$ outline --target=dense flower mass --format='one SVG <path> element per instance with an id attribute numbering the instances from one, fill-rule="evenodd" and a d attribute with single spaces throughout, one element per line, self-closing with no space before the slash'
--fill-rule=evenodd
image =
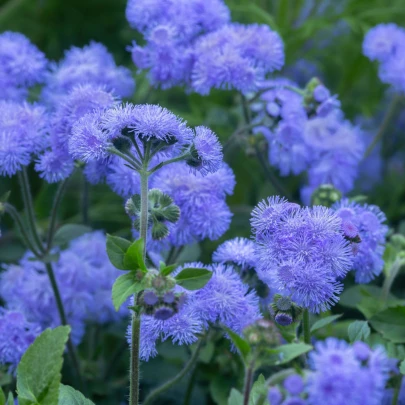
<path id="1" fill-rule="evenodd" d="M 257 251 L 258 262 L 257 271 L 258 276 L 270 287 L 275 287 L 281 292 L 291 295 L 291 299 L 299 305 L 313 312 L 325 311 L 338 300 L 338 295 L 342 290 L 342 286 L 338 281 L 350 270 L 352 263 L 352 250 L 341 232 L 341 222 L 338 216 L 330 209 L 320 206 L 316 206 L 312 208 L 301 208 L 282 199 L 275 197 L 261 202 L 253 211 L 251 221 L 254 235 L 258 244 Z"/>
<path id="2" fill-rule="evenodd" d="M 196 291 L 184 291 L 187 299 L 179 312 L 167 320 L 159 320 L 152 316 L 143 315 L 141 326 L 141 357 L 146 360 L 156 355 L 156 343 L 159 338 L 163 340 L 170 339 L 177 344 L 190 344 L 197 341 L 199 334 L 208 328 L 211 323 L 218 323 L 224 325 L 240 334 L 244 327 L 261 317 L 259 310 L 257 297 L 253 291 L 249 292 L 248 286 L 242 282 L 239 276 L 232 268 L 220 264 L 207 266 L 213 273 L 212 279 L 201 289 Z M 202 263 L 189 263 L 183 267 L 204 268 Z M 184 290 L 180 287 L 176 287 L 180 291 Z M 177 273 L 183 268 L 179 268 Z"/>
<path id="3" fill-rule="evenodd" d="M 32 161 L 33 157 L 42 151 L 47 146 L 48 136 L 47 138 L 48 117 L 45 108 L 39 105 L 35 105 L 26 103 L 19 103 L 11 101 L 0 101 L 0 175 L 12 176 Z"/>
<path id="4" fill-rule="evenodd" d="M 21 312 L 12 310 L 6 310 L 0 307 L 0 364 L 8 367 L 9 372 L 14 372 L 22 356 L 30 345 L 41 332 L 41 328 L 38 323 L 29 322 Z"/>
<path id="5" fill-rule="evenodd" d="M 121 97 L 130 97 L 134 91 L 135 86 L 134 81 L 129 70 L 120 66 L 116 66 L 115 62 L 112 56 L 101 43 L 91 42 L 90 44 L 82 48 L 73 47 L 66 52 L 63 60 L 57 64 L 55 63 L 51 65 L 51 71 L 47 74 L 45 86 L 42 93 L 42 98 L 49 104 L 54 105 L 58 103 L 61 97 L 65 95 L 77 85 L 88 84 L 96 86 L 105 86 L 106 90 L 114 92 L 115 95 Z"/>
<path id="6" fill-rule="evenodd" d="M 332 96 L 327 88 L 320 83 L 313 89 L 311 97 L 298 93 L 296 85 L 290 81 L 283 78 L 271 81 L 267 81 L 262 84 L 264 91 L 260 96 L 260 100 L 252 103 L 252 109 L 256 116 L 255 120 L 258 124 L 254 131 L 264 135 L 269 145 L 269 162 L 278 168 L 282 177 L 291 174 L 298 175 L 306 170 L 309 184 L 302 189 L 302 198 L 305 203 L 309 203 L 312 192 L 319 186 L 323 184 L 331 184 L 345 194 L 352 189 L 358 173 L 358 167 L 364 151 L 364 143 L 360 129 L 345 120 L 336 96 Z"/>
<path id="7" fill-rule="evenodd" d="M 381 273 L 384 266 L 383 255 L 385 247 L 385 238 L 389 228 L 382 223 L 386 220 L 385 214 L 375 205 L 360 204 L 344 199 L 333 206 L 337 216 L 341 218 L 342 224 L 342 229 L 346 237 L 353 239 L 359 237 L 357 241 L 353 242 L 353 247 L 355 252 L 353 266 L 356 282 L 361 283 L 368 283 Z"/>
<path id="8" fill-rule="evenodd" d="M 233 264 L 239 266 L 243 270 L 255 267 L 256 263 L 255 248 L 254 242 L 248 239 L 244 238 L 234 238 L 223 243 L 217 248 L 213 255 L 213 261 L 216 262 Z"/>
<path id="9" fill-rule="evenodd" d="M 405 30 L 392 23 L 387 24 L 380 24 L 372 28 L 367 34 L 364 39 L 363 46 L 363 54 L 371 60 L 375 60 L 379 62 L 379 76 L 382 82 L 392 85 L 396 91 L 405 91 L 405 81 L 402 73 L 405 67 Z"/>
<path id="10" fill-rule="evenodd" d="M 118 320 L 126 314 L 125 308 L 118 313 L 114 310 L 111 300 L 111 288 L 119 273 L 110 263 L 105 250 L 106 237 L 102 232 L 96 231 L 80 237 L 72 241 L 68 249 L 61 252 L 59 260 L 53 265 L 56 279 L 60 290 L 68 321 L 72 326 L 72 337 L 75 343 L 79 343 L 84 333 L 86 321 L 105 323 Z M 32 260 L 29 252 L 18 264 L 5 266 L 5 270 L 0 277 L 0 296 L 7 304 L 8 309 L 21 312 L 28 321 L 39 325 L 43 328 L 59 326 L 61 322 L 54 295 L 44 264 Z"/>
<path id="11" fill-rule="evenodd" d="M 47 65 L 47 61 L 44 54 L 21 33 L 13 32 L 8 31 L 0 34 L 0 80 L 1 88 L 0 99 L 23 100 L 27 93 L 27 88 L 43 81 Z"/>

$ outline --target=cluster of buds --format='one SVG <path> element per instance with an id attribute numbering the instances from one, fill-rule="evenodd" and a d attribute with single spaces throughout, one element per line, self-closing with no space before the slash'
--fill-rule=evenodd
<path id="1" fill-rule="evenodd" d="M 176 284 L 175 279 L 169 276 L 164 276 L 156 271 L 152 270 L 145 275 L 144 281 L 146 289 L 137 296 L 137 304 L 142 308 L 142 312 L 148 315 L 154 316 L 157 320 L 167 320 L 177 313 L 178 313 L 186 299 L 186 295 L 183 293 L 177 293 L 173 291 Z"/>
<path id="2" fill-rule="evenodd" d="M 319 79 L 315 77 L 310 80 L 306 86 L 304 90 L 303 102 L 309 117 L 316 115 L 325 117 L 330 112 L 335 109 L 340 107 L 340 103 L 336 96 L 331 96 L 330 92 L 322 83 Z"/>
<path id="3" fill-rule="evenodd" d="M 250 345 L 258 350 L 262 349 L 266 349 L 270 346 L 277 346 L 281 344 L 281 337 L 276 327 L 272 321 L 265 319 L 259 319 L 254 322 L 246 327 L 243 331 L 243 335 Z"/>
<path id="4" fill-rule="evenodd" d="M 323 184 L 316 189 L 313 193 L 311 197 L 311 205 L 320 205 L 330 207 L 336 202 L 338 201 L 343 197 L 340 191 L 336 189 L 333 185 L 329 184 Z"/>
<path id="5" fill-rule="evenodd" d="M 169 235 L 169 229 L 166 223 L 176 223 L 180 216 L 180 211 L 179 206 L 175 205 L 172 198 L 158 189 L 151 189 L 148 193 L 148 225 L 151 229 L 151 235 L 154 240 L 161 240 Z M 133 225 L 136 230 L 140 232 L 140 223 L 141 201 L 140 195 L 138 193 L 126 201 L 125 207 L 127 214 L 133 218 Z"/>
<path id="6" fill-rule="evenodd" d="M 302 308 L 293 303 L 289 297 L 285 297 L 281 295 L 277 294 L 274 296 L 273 303 L 269 307 L 270 311 L 274 318 L 275 322 L 282 326 L 287 326 L 300 320 L 300 317 L 302 313 Z"/>

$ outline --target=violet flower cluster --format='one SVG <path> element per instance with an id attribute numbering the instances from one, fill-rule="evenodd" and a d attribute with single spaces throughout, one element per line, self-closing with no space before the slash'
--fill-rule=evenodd
<path id="1" fill-rule="evenodd" d="M 279 293 L 290 296 L 297 305 L 316 313 L 327 310 L 338 301 L 338 297 L 342 289 L 342 284 L 338 281 L 343 278 L 351 268 L 353 261 L 353 254 L 350 246 L 341 231 L 341 220 L 332 210 L 321 206 L 308 207 L 302 208 L 298 205 L 277 197 L 272 197 L 259 203 L 252 213 L 251 223 L 255 240 L 257 245 L 256 252 L 258 262 L 256 269 L 259 278 L 270 287 L 277 289 Z"/>
<path id="2" fill-rule="evenodd" d="M 176 285 L 176 292 L 183 292 L 185 301 L 177 314 L 166 320 L 160 320 L 153 316 L 147 315 L 142 315 L 141 328 L 141 358 L 146 360 L 157 355 L 156 344 L 159 339 L 163 341 L 170 339 L 173 343 L 181 345 L 188 345 L 197 341 L 200 334 L 207 330 L 211 324 L 216 324 L 224 325 L 240 334 L 245 327 L 261 317 L 258 304 L 258 298 L 254 291 L 249 291 L 249 286 L 243 283 L 238 275 L 231 266 L 227 266 L 220 264 L 215 264 L 207 267 L 200 263 L 188 263 L 176 270 L 175 274 L 185 267 L 202 268 L 207 268 L 213 272 L 212 278 L 202 289 L 194 291 L 188 291 Z M 130 339 L 131 333 L 129 329 L 128 338 Z"/>
<path id="3" fill-rule="evenodd" d="M 244 92 L 256 89 L 267 74 L 280 69 L 284 62 L 284 51 L 282 41 L 278 34 L 265 25 L 246 25 L 231 23 L 229 10 L 222 0 L 172 0 L 168 1 L 158 0 L 128 0 L 126 15 L 131 26 L 142 33 L 146 43 L 143 47 L 134 42 L 131 50 L 134 63 L 141 70 L 148 70 L 149 78 L 152 85 L 164 88 L 180 85 L 201 94 L 208 94 L 212 88 L 235 89 Z"/>
<path id="4" fill-rule="evenodd" d="M 298 375 L 291 375 L 284 380 L 283 387 L 273 387 L 269 390 L 268 399 L 271 405 L 317 405 L 321 404 L 340 405 L 382 405 L 385 394 L 385 385 L 389 378 L 391 363 L 381 347 L 371 349 L 365 342 L 357 341 L 351 346 L 344 341 L 333 338 L 329 338 L 319 342 L 315 346 L 315 350 L 310 353 L 310 362 L 311 370 L 305 371 L 305 378 Z"/>
<path id="5" fill-rule="evenodd" d="M 59 287 L 68 322 L 72 327 L 72 338 L 75 344 L 79 344 L 83 336 L 87 322 L 103 324 L 120 320 L 127 315 L 127 311 L 124 307 L 120 312 L 116 313 L 111 300 L 111 289 L 114 282 L 120 273 L 110 262 L 105 249 L 106 237 L 100 230 L 84 235 L 72 241 L 67 250 L 61 251 L 58 261 L 53 264 L 54 273 Z M 45 328 L 59 326 L 61 322 L 52 288 L 44 264 L 33 260 L 32 255 L 29 251 L 17 265 L 11 265 L 3 266 L 5 271 L 0 274 L 0 297 L 7 303 L 7 309 L 0 314 L 0 329 L 11 330 L 20 328 L 23 332 L 20 336 L 21 341 L 16 347 L 15 354 L 12 358 L 15 343 L 14 333 L 3 333 L 0 349 L 0 363 L 16 366 L 21 356 L 33 338 Z"/>
<path id="6" fill-rule="evenodd" d="M 405 81 L 403 73 L 405 66 L 405 30 L 393 23 L 380 24 L 369 30 L 364 39 L 363 46 L 363 54 L 371 60 L 379 62 L 379 76 L 382 82 L 392 85 L 395 91 L 402 92 L 405 90 Z"/>
<path id="7" fill-rule="evenodd" d="M 254 133 L 263 133 L 269 145 L 268 153 L 270 163 L 279 169 L 282 176 L 286 176 L 290 174 L 298 175 L 306 171 L 308 184 L 302 188 L 302 198 L 304 202 L 309 204 L 311 195 L 316 188 L 323 184 L 331 184 L 343 193 L 349 192 L 354 186 L 354 182 L 358 173 L 358 167 L 364 151 L 364 144 L 360 130 L 345 119 L 336 96 L 332 96 L 327 88 L 321 84 L 316 85 L 311 91 L 311 95 L 305 94 L 308 90 L 300 92 L 294 83 L 286 79 L 279 79 L 265 82 L 261 86 L 263 92 L 258 100 L 252 103 L 251 108 L 255 115 L 255 121 L 258 125 L 254 128 Z"/>

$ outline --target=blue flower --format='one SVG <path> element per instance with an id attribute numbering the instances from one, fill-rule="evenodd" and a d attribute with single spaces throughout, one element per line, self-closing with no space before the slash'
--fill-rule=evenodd
<path id="1" fill-rule="evenodd" d="M 255 248 L 254 242 L 248 239 L 244 238 L 234 238 L 223 243 L 217 248 L 213 255 L 213 261 L 216 262 L 234 264 L 238 266 L 243 270 L 255 267 L 256 263 Z"/>
<path id="2" fill-rule="evenodd" d="M 343 199 L 332 207 L 335 211 L 337 216 L 341 218 L 344 229 L 348 227 L 348 223 L 353 225 L 358 231 L 358 235 L 360 238 L 360 243 L 354 244 L 356 253 L 354 257 L 353 269 L 355 272 L 355 280 L 359 283 L 368 283 L 381 273 L 384 266 L 383 255 L 385 247 L 385 240 L 388 228 L 384 223 L 386 219 L 385 215 L 377 206 L 364 204 L 363 205 Z"/>

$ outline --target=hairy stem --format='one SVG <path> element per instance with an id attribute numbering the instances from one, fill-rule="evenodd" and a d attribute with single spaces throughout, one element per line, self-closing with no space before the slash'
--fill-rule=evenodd
<path id="1" fill-rule="evenodd" d="M 306 344 L 310 344 L 311 342 L 310 324 L 309 319 L 309 313 L 308 309 L 305 309 L 303 313 L 303 317 L 302 322 L 304 337 L 304 341 Z"/>
<path id="2" fill-rule="evenodd" d="M 18 177 L 22 193 L 24 204 L 27 214 L 29 230 L 33 238 L 34 243 L 39 251 L 43 254 L 45 251 L 43 244 L 39 237 L 36 226 L 36 221 L 31 192 L 28 176 L 25 166 L 23 169 L 18 172 Z"/>
<path id="3" fill-rule="evenodd" d="M 366 158 L 369 156 L 376 145 L 382 138 L 388 127 L 392 119 L 401 100 L 401 95 L 396 95 L 392 100 L 388 107 L 382 122 L 376 134 L 371 143 L 368 147 L 363 157 Z"/>
<path id="4" fill-rule="evenodd" d="M 187 373 L 189 371 L 193 368 L 198 358 L 200 350 L 202 346 L 203 339 L 200 339 L 197 347 L 189 360 L 185 365 L 181 371 L 174 377 L 165 383 L 155 389 L 149 393 L 144 402 L 143 405 L 149 405 L 153 403 L 162 393 L 166 391 L 182 379 Z"/>
<path id="5" fill-rule="evenodd" d="M 139 405 L 139 382 L 140 376 L 139 357 L 140 335 L 140 328 L 141 324 L 140 320 L 140 316 L 133 311 L 132 318 L 131 350 L 130 371 L 130 405 Z"/>
<path id="6" fill-rule="evenodd" d="M 255 365 L 251 364 L 246 368 L 245 375 L 244 389 L 243 398 L 243 405 L 248 405 L 249 403 L 250 394 L 252 386 L 254 370 L 254 366 Z"/>
<path id="7" fill-rule="evenodd" d="M 40 253 L 37 251 L 35 246 L 31 240 L 30 237 L 26 231 L 26 228 L 20 215 L 16 209 L 15 208 L 15 207 L 8 203 L 3 203 L 5 211 L 6 212 L 11 216 L 13 220 L 16 224 L 22 238 L 23 242 L 27 248 L 33 252 L 36 257 L 40 257 Z"/>
<path id="8" fill-rule="evenodd" d="M 53 239 L 55 233 L 56 227 L 57 214 L 68 182 L 68 179 L 64 179 L 59 185 L 54 198 L 50 216 L 50 221 L 48 229 L 46 248 L 47 251 L 49 252 L 52 247 Z"/>

